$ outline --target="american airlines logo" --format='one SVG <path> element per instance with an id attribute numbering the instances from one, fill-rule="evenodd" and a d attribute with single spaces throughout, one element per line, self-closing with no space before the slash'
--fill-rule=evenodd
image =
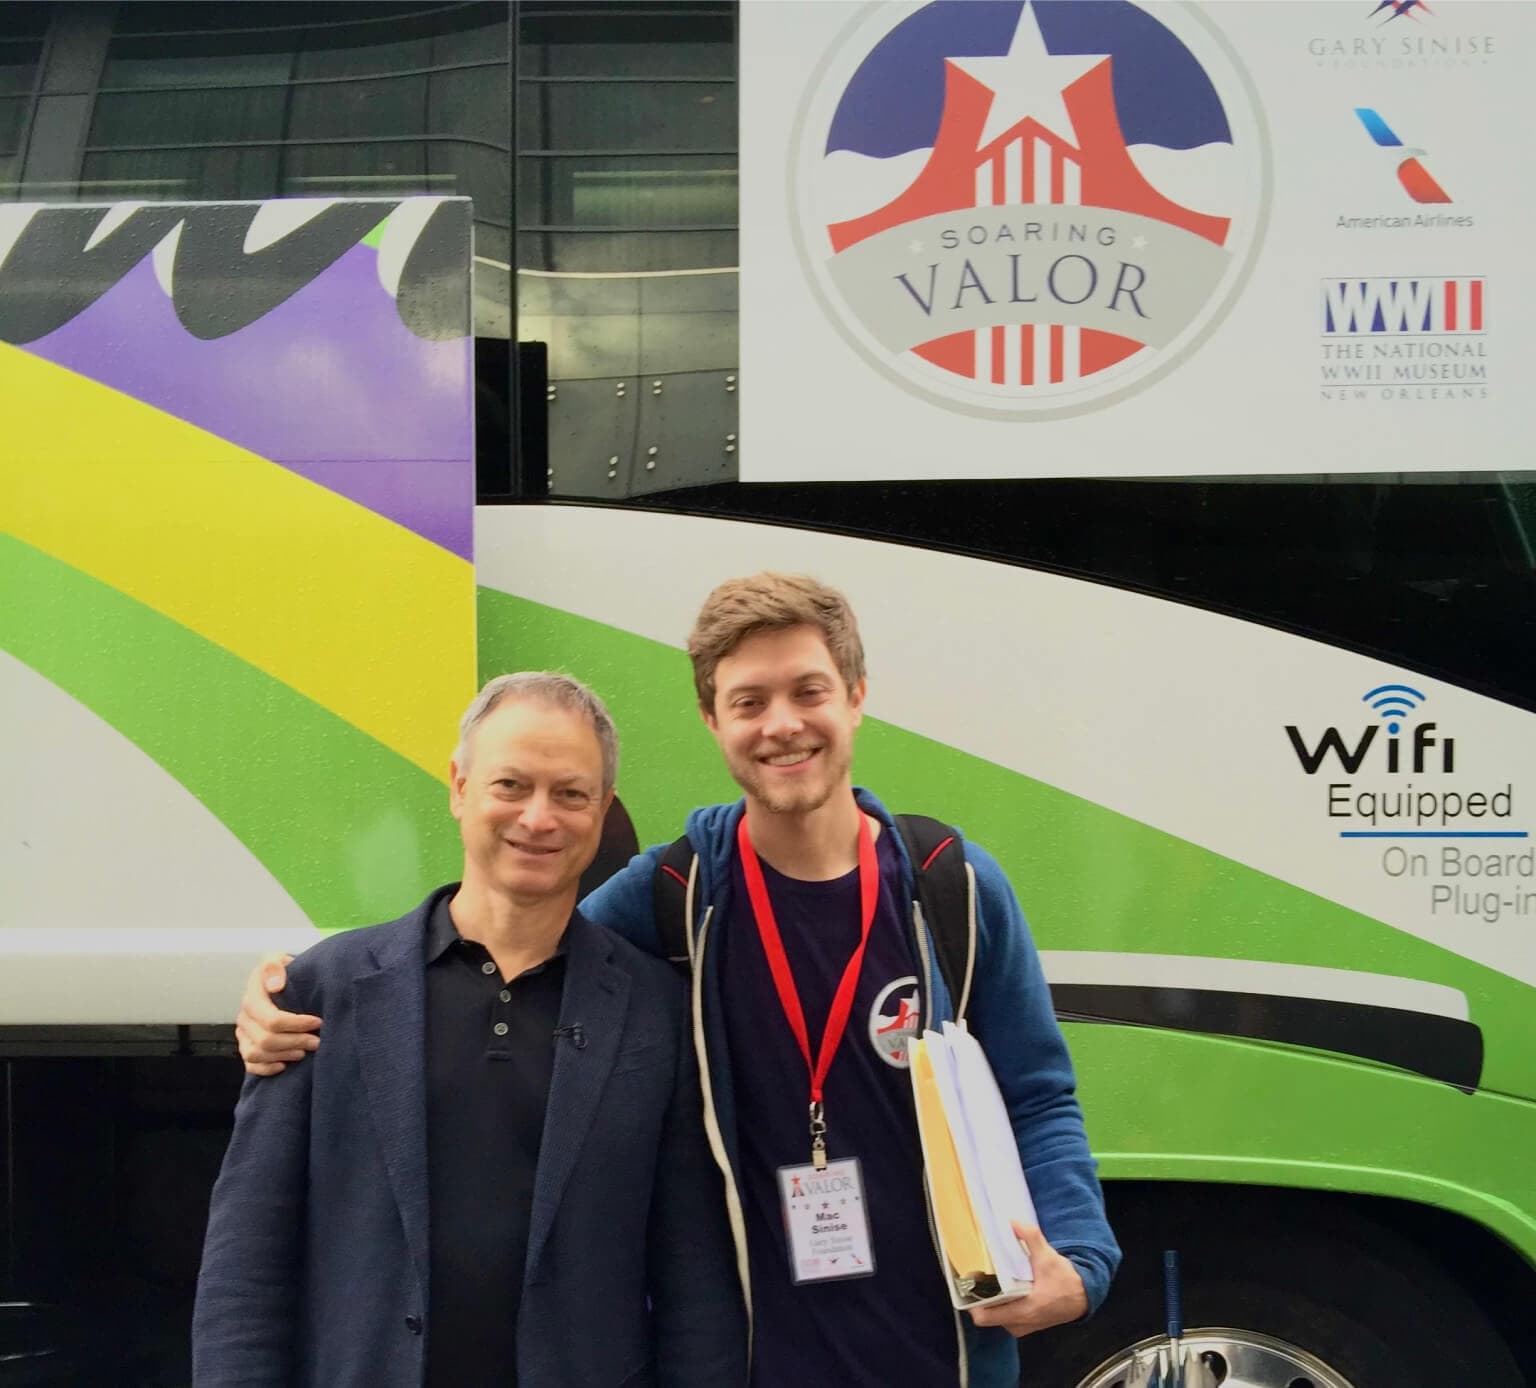
<path id="1" fill-rule="evenodd" d="M 1482 334 L 1485 330 L 1486 282 L 1484 277 L 1447 279 L 1426 277 L 1343 279 L 1325 281 L 1322 287 L 1322 335 L 1447 335 Z"/>

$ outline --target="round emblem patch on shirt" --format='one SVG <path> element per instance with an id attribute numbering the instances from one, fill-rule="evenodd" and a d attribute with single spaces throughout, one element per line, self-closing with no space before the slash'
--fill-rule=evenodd
<path id="1" fill-rule="evenodd" d="M 890 981 L 878 994 L 871 1008 L 868 1023 L 869 1040 L 878 1056 L 894 1068 L 909 1069 L 908 1045 L 919 1033 L 921 1024 L 918 982 L 915 976 L 910 975 Z"/>

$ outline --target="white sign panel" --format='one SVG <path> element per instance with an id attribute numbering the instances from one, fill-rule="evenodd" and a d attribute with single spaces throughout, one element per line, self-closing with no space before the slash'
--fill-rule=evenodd
<path id="1" fill-rule="evenodd" d="M 742 475 L 745 481 L 1446 470 L 1515 466 L 1520 364 L 1532 355 L 1536 281 L 1521 272 L 1521 240 L 1536 208 L 1532 181 L 1513 176 L 1530 103 L 1521 86 L 1536 48 L 1536 14 L 1527 6 L 1452 0 L 1429 7 L 1397 0 L 1238 0 L 1209 4 L 1024 0 L 846 3 L 754 2 L 741 7 L 741 257 Z"/>

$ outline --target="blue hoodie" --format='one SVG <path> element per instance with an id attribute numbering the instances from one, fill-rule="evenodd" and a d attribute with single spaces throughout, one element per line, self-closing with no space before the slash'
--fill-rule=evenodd
<path id="1" fill-rule="evenodd" d="M 1009 1110 L 1043 1233 L 1078 1268 L 1092 1311 L 1102 1303 L 1121 1253 L 1106 1220 L 1095 1164 L 1089 1152 L 1070 1059 L 1055 1019 L 1049 990 L 1022 912 L 1001 869 L 986 851 L 967 841 L 964 850 L 976 883 L 975 962 L 966 1018 L 987 1052 Z M 698 855 L 698 882 L 689 927 L 694 1027 L 709 1062 L 702 1069 L 706 1133 L 723 1172 L 740 1277 L 750 1310 L 751 1292 L 741 1203 L 737 1189 L 736 1115 L 717 960 L 710 936 L 730 918 L 731 863 L 744 802 L 695 810 L 688 819 L 687 834 Z M 581 904 L 583 914 L 654 954 L 664 953 L 655 918 L 654 881 L 662 846 L 640 855 Z M 900 903 L 902 918 L 913 920 L 914 971 L 922 982 L 921 1014 L 933 1026 L 954 1016 L 954 1006 L 934 960 L 933 942 L 912 905 L 912 867 L 890 815 L 872 794 L 856 789 L 859 806 L 886 825 L 905 865 L 906 900 Z M 1017 1388 L 1018 1364 L 1012 1336 L 1000 1328 L 978 1329 L 966 1315 L 957 1315 L 957 1382 L 967 1388 Z"/>

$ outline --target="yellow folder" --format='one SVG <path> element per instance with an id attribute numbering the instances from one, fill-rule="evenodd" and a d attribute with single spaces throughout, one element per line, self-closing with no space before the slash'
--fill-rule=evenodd
<path id="1" fill-rule="evenodd" d="M 928 1174 L 928 1183 L 941 1244 L 951 1268 L 951 1279 L 962 1298 L 969 1297 L 984 1280 L 996 1288 L 995 1269 L 970 1198 L 926 1044 L 921 1037 L 908 1042 L 917 1118 Z"/>

